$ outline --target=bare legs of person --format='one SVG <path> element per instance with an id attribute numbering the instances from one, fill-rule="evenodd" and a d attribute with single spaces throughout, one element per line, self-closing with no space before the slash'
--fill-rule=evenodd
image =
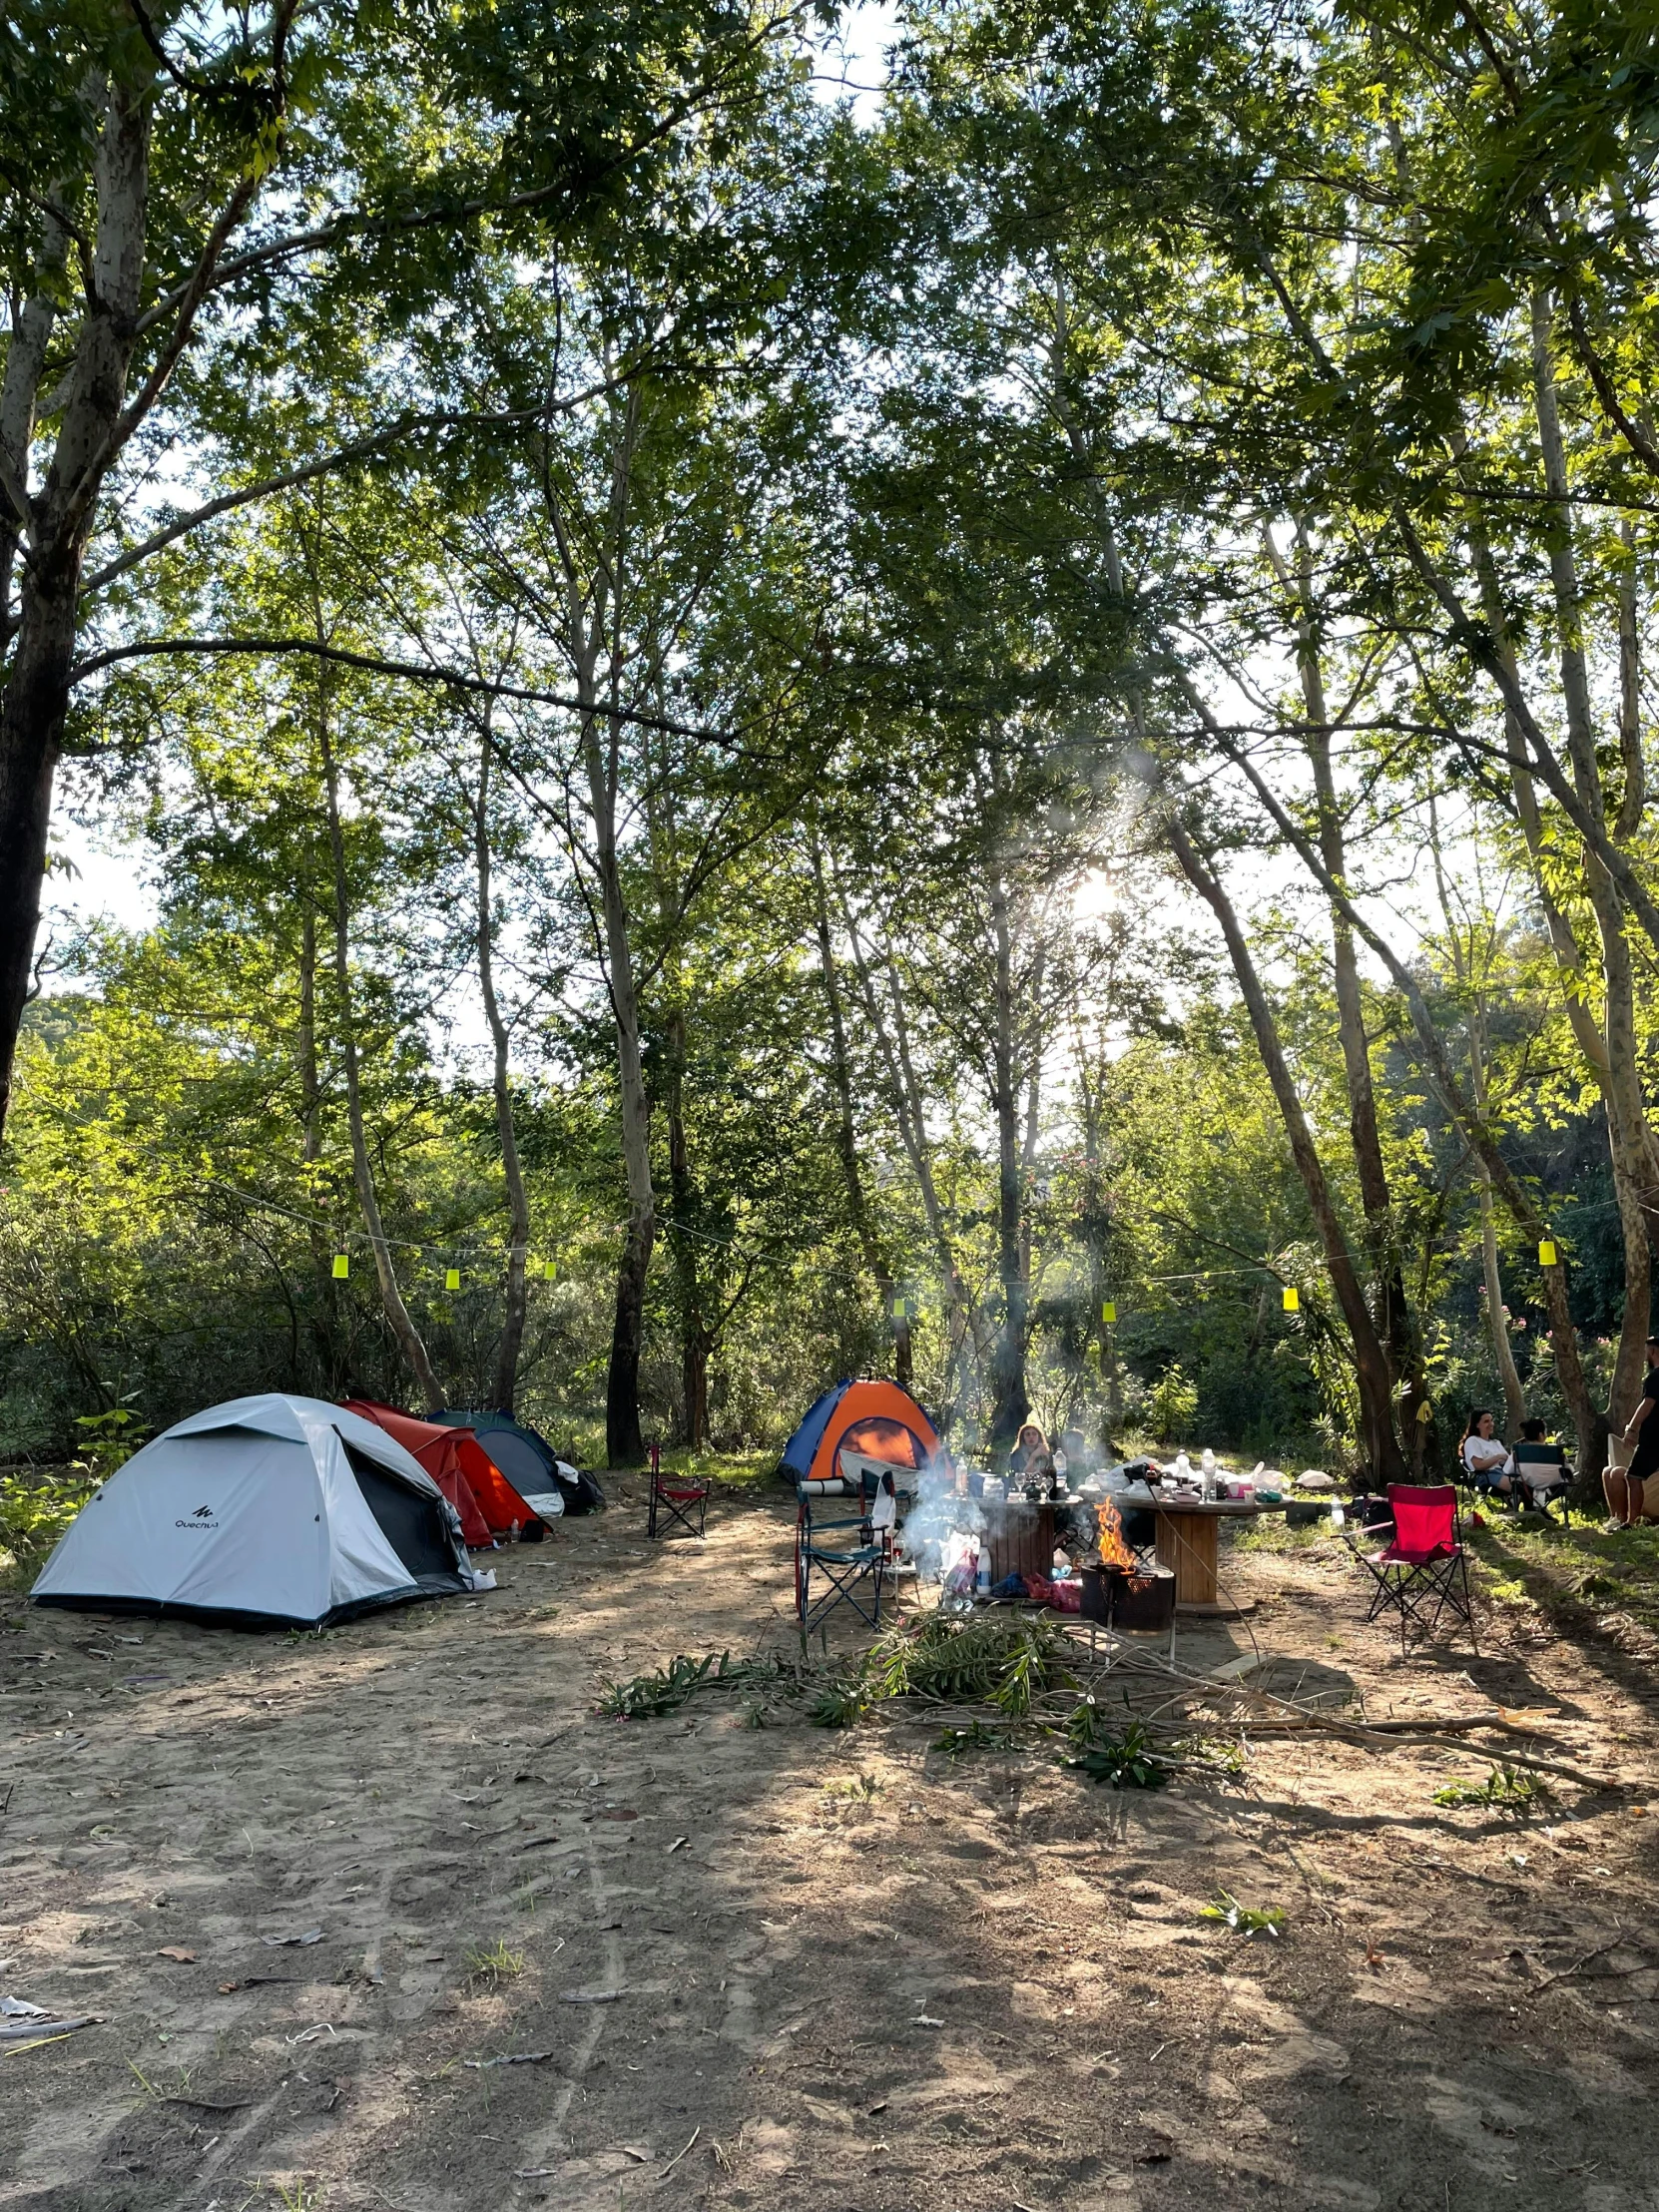
<path id="1" fill-rule="evenodd" d="M 1642 1477 L 1629 1475 L 1623 1470 L 1609 1467 L 1603 1471 L 1602 1484 L 1611 1522 L 1624 1527 L 1634 1526 L 1644 1518 L 1646 1480 Z"/>

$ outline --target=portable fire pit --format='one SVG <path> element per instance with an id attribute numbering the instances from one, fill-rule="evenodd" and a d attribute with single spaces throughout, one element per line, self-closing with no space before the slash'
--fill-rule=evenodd
<path id="1" fill-rule="evenodd" d="M 1089 1621 L 1092 1647 L 1096 1628 L 1104 1628 L 1112 1637 L 1134 1634 L 1168 1637 L 1168 1658 L 1173 1659 L 1178 1577 L 1170 1566 L 1141 1561 L 1124 1540 L 1121 1515 L 1109 1499 L 1097 1507 L 1100 1557 L 1081 1566 L 1080 1616 Z"/>
<path id="2" fill-rule="evenodd" d="M 1091 1624 L 1091 1647 L 1096 1626 L 1116 1636 L 1131 1634 L 1168 1637 L 1169 1657 L 1173 1658 L 1176 1599 L 1176 1577 L 1168 1567 L 1103 1561 L 1086 1563 L 1080 1568 L 1081 1588 L 1080 1616 Z"/>
<path id="3" fill-rule="evenodd" d="M 1091 1562 L 1082 1566 L 1082 1617 L 1123 1631 L 1166 1634 L 1175 1618 L 1176 1580 L 1173 1570 L 1162 1566 L 1133 1566 Z"/>

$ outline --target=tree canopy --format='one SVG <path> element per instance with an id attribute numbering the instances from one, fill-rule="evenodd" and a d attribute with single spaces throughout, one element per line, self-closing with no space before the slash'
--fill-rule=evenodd
<path id="1" fill-rule="evenodd" d="M 1659 22 L 1635 6 L 1509 10 L 906 0 L 870 95 L 834 83 L 835 8 L 738 4 L 205 9 L 41 0 L 0 24 L 0 1066 L 12 1067 L 0 1209 L 0 1455 L 61 1453 L 79 1417 L 129 1404 L 152 1424 L 256 1386 L 527 1408 L 577 1452 L 632 1464 L 650 1439 L 771 1444 L 836 1375 L 890 1369 L 969 1446 L 1043 1426 L 1319 1457 L 1382 1478 L 1445 1466 L 1472 1404 L 1565 1427 L 1590 1474 L 1639 1393 L 1659 1228 L 1659 879 L 1649 856 L 1659 365 L 1654 289 Z M 144 926 L 94 920 L 56 869 L 54 808 L 141 861 L 156 891 Z"/>

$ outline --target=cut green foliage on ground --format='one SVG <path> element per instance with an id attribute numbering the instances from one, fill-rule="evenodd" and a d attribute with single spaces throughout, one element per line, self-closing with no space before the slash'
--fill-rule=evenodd
<path id="1" fill-rule="evenodd" d="M 966 1618 L 934 1613 L 885 1631 L 855 1664 L 840 1669 L 822 1687 L 809 1716 L 824 1726 L 849 1726 L 876 1705 L 912 1698 L 938 1704 L 986 1704 L 1011 1722 L 1025 1718 L 1044 1694 L 1074 1687 L 1068 1664 L 1075 1653 L 1060 1625 L 1040 1615 L 1000 1611 Z"/>
<path id="2" fill-rule="evenodd" d="M 1287 1923 L 1284 1909 L 1277 1907 L 1255 1908 L 1246 1907 L 1230 1893 L 1221 1891 L 1214 1902 L 1200 1909 L 1198 1917 L 1202 1920 L 1219 1924 L 1238 1934 L 1251 1937 L 1260 1936 L 1283 1936 Z"/>
<path id="3" fill-rule="evenodd" d="M 1519 1772 L 1507 1764 L 1493 1767 L 1483 1782 L 1477 1784 L 1455 1779 L 1432 1793 L 1432 1803 L 1443 1808 L 1496 1810 L 1521 1817 L 1531 1812 L 1549 1808 L 1554 1798 L 1545 1781 L 1529 1773 Z"/>
<path id="4" fill-rule="evenodd" d="M 1171 1770 L 1160 1755 L 1144 1723 L 1131 1720 L 1118 1735 L 1101 1725 L 1097 1708 L 1087 1702 L 1078 1706 L 1067 1736 L 1074 1748 L 1064 1762 L 1091 1779 L 1118 1788 L 1158 1788 L 1169 1780 Z"/>
<path id="5" fill-rule="evenodd" d="M 597 1710 L 602 1717 L 626 1719 L 661 1717 L 676 1710 L 701 1691 L 747 1692 L 751 1699 L 750 1717 L 754 1718 L 753 1701 L 772 1695 L 800 1695 L 800 1670 L 793 1662 L 774 1656 L 733 1662 L 729 1651 L 700 1658 L 677 1654 L 664 1668 L 620 1682 L 603 1679 Z"/>

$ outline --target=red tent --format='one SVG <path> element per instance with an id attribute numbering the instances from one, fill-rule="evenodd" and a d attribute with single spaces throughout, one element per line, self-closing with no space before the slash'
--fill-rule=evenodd
<path id="1" fill-rule="evenodd" d="M 347 1408 L 378 1424 L 415 1457 L 459 1512 L 468 1546 L 488 1545 L 494 1536 L 508 1535 L 516 1524 L 520 1534 L 532 1527 L 539 1533 L 545 1527 L 489 1456 L 473 1430 L 429 1423 L 378 1401 L 354 1398 L 342 1401 Z"/>

